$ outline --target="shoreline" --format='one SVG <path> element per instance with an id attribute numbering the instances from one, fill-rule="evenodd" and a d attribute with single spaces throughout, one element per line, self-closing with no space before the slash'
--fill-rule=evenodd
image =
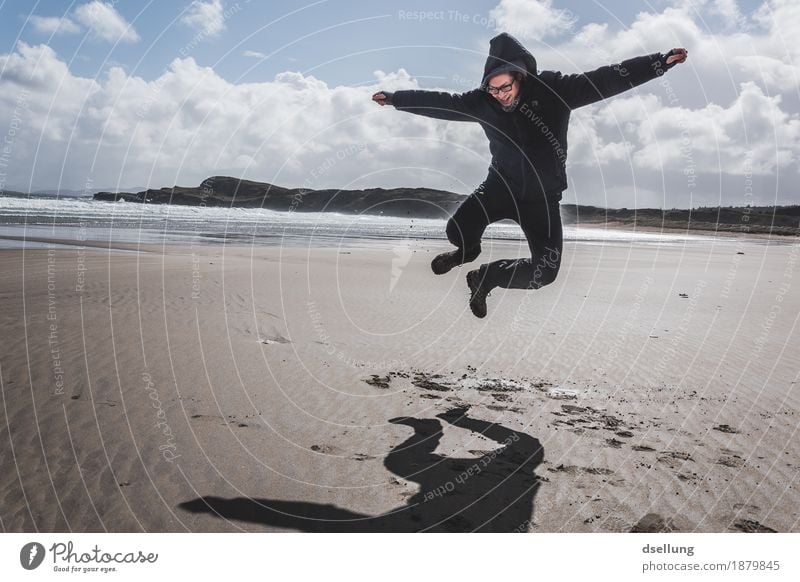
<path id="1" fill-rule="evenodd" d="M 88 229 L 73 225 L 58 225 L 59 232 L 74 230 L 77 236 L 70 238 L 62 236 L 46 236 L 38 232 L 32 236 L 8 234 L 0 234 L 0 250 L 4 249 L 2 240 L 25 244 L 31 243 L 130 251 L 142 250 L 150 252 L 167 247 L 178 246 L 270 247 L 281 246 L 300 247 L 304 246 L 327 247 L 377 245 L 393 245 L 400 241 L 410 244 L 429 242 L 433 244 L 447 243 L 443 236 L 435 238 L 422 235 L 401 237 L 390 236 L 378 237 L 363 235 L 351 235 L 319 234 L 312 236 L 296 234 L 284 235 L 227 233 L 223 236 L 214 236 L 210 233 L 185 230 L 164 231 L 160 229 Z M 654 227 L 630 228 L 626 225 L 616 223 L 601 226 L 593 225 L 582 227 L 565 224 L 565 242 L 582 243 L 624 244 L 697 242 L 706 239 L 718 242 L 752 242 L 761 241 L 781 245 L 794 245 L 800 237 L 792 235 L 774 235 L 738 232 L 691 231 L 676 229 L 662 229 Z M 637 235 L 658 235 L 666 238 L 643 241 L 619 239 L 604 237 L 603 232 Z M 484 236 L 484 240 L 497 244 L 526 244 L 521 231 L 518 238 Z M 145 234 L 144 240 L 135 242 L 124 236 L 119 241 L 99 235 L 113 232 L 118 236 L 120 232 Z M 7 229 L 25 231 L 31 227 L 14 224 L 0 225 Z M 164 236 L 163 242 L 155 242 L 156 236 Z M 581 232 L 591 234 L 586 238 L 580 237 Z M 20 248 L 20 245 L 11 245 L 4 248 Z M 441 233 L 446 225 L 443 220 Z"/>

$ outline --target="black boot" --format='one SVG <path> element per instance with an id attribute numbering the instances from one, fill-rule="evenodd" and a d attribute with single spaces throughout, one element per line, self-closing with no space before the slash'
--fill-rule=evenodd
<path id="1" fill-rule="evenodd" d="M 480 244 L 467 248 L 466 250 L 459 248 L 448 252 L 442 253 L 436 256 L 431 263 L 431 267 L 434 274 L 441 275 L 447 273 L 453 268 L 467 262 L 473 261 L 480 254 L 481 250 Z"/>
<path id="2" fill-rule="evenodd" d="M 485 273 L 482 274 L 480 268 L 467 273 L 466 280 L 471 294 L 469 302 L 470 307 L 474 315 L 479 318 L 484 318 L 487 314 L 487 308 L 486 299 L 489 294 L 491 289 L 485 280 Z"/>

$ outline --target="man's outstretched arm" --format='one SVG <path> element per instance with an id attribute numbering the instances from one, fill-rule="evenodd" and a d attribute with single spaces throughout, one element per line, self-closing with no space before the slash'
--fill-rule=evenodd
<path id="1" fill-rule="evenodd" d="M 485 99 L 484 93 L 479 88 L 462 94 L 420 90 L 404 90 L 392 92 L 380 91 L 371 96 L 374 101 L 381 105 L 392 105 L 397 109 L 438 119 L 454 121 L 478 121 L 478 115 L 481 106 Z"/>
<path id="2" fill-rule="evenodd" d="M 559 73 L 542 72 L 541 78 L 563 101 L 571 109 L 587 105 L 618 94 L 658 77 L 677 64 L 686 61 L 688 53 L 684 48 L 675 48 L 665 54 L 655 53 L 626 60 L 618 64 L 604 66 L 590 72 L 566 75 Z"/>

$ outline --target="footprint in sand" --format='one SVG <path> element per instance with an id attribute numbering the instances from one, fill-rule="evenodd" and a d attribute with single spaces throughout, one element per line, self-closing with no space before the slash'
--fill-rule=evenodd
<path id="1" fill-rule="evenodd" d="M 625 436 L 629 434 L 633 436 L 629 431 L 621 431 L 624 427 L 622 420 L 607 413 L 606 411 L 589 407 L 584 407 L 568 404 L 563 404 L 560 411 L 551 411 L 553 415 L 566 418 L 555 420 L 552 424 L 558 426 L 560 425 L 572 427 L 570 431 L 580 434 L 586 429 L 597 430 L 610 430 L 616 433 L 621 432 L 625 432 Z"/>
<path id="2" fill-rule="evenodd" d="M 519 407 L 515 407 L 496 405 L 487 405 L 486 408 L 495 411 L 506 411 L 518 413 L 523 413 L 525 410 Z"/>
<path id="3" fill-rule="evenodd" d="M 657 459 L 658 461 L 666 464 L 673 468 L 677 468 L 683 465 L 683 462 L 690 461 L 694 461 L 690 454 L 678 451 L 661 451 Z"/>
<path id="4" fill-rule="evenodd" d="M 744 466 L 745 462 L 743 458 L 738 455 L 722 455 L 715 463 L 732 468 L 739 468 Z"/>
<path id="5" fill-rule="evenodd" d="M 547 397 L 551 399 L 561 400 L 578 399 L 578 391 L 573 389 L 569 389 L 556 387 L 552 387 L 547 390 Z"/>
<path id="6" fill-rule="evenodd" d="M 212 422 L 219 423 L 220 426 L 234 425 L 239 428 L 245 428 L 251 426 L 248 424 L 238 420 L 236 416 L 230 415 L 227 418 L 217 415 L 194 414 L 189 417 L 193 420 L 201 422 Z"/>
<path id="7" fill-rule="evenodd" d="M 473 387 L 480 392 L 521 392 L 525 390 L 525 386 L 521 383 L 510 380 L 488 378 L 480 380 L 478 385 L 474 386 Z"/>
<path id="8" fill-rule="evenodd" d="M 585 474 L 600 475 L 610 475 L 614 473 L 614 471 L 610 469 L 599 467 L 583 467 L 572 465 L 566 465 L 560 464 L 553 468 L 548 467 L 547 470 L 554 473 L 560 473 L 562 472 L 571 475 Z"/>
<path id="9" fill-rule="evenodd" d="M 314 444 L 309 447 L 312 451 L 328 455 L 336 455 L 342 451 L 338 447 L 331 445 L 326 444 Z"/>
<path id="10" fill-rule="evenodd" d="M 691 472 L 693 473 L 687 472 L 676 473 L 676 477 L 681 481 L 691 483 L 695 483 L 698 479 L 697 473 Z"/>
<path id="11" fill-rule="evenodd" d="M 665 518 L 656 513 L 649 513 L 639 520 L 630 530 L 631 533 L 669 533 L 678 530 L 673 520 L 669 518 Z"/>
<path id="12" fill-rule="evenodd" d="M 377 457 L 369 455 L 362 453 L 357 453 L 353 455 L 348 459 L 359 461 L 371 460 L 377 458 Z"/>
<path id="13" fill-rule="evenodd" d="M 435 374 L 430 376 L 422 373 L 416 373 L 412 382 L 413 385 L 419 388 L 426 390 L 444 392 L 453 390 L 452 388 L 433 380 L 436 378 L 440 378 L 442 375 Z"/>
<path id="14" fill-rule="evenodd" d="M 267 335 L 263 336 L 259 336 L 258 341 L 263 344 L 269 345 L 274 344 L 287 344 L 292 343 L 290 340 L 280 335 Z"/>
<path id="15" fill-rule="evenodd" d="M 763 525 L 759 522 L 755 520 L 745 519 L 738 519 L 732 524 L 731 528 L 747 533 L 777 533 L 777 531 L 773 529 Z"/>
<path id="16" fill-rule="evenodd" d="M 285 344 L 292 343 L 276 326 L 262 323 L 258 323 L 251 319 L 247 321 L 239 323 L 234 329 L 241 334 L 248 336 L 255 336 L 257 342 L 263 344 L 269 345 L 274 344 Z"/>
<path id="17" fill-rule="evenodd" d="M 381 376 L 372 374 L 369 378 L 363 380 L 364 382 L 372 386 L 383 389 L 388 389 L 391 380 L 389 376 Z"/>
<path id="18" fill-rule="evenodd" d="M 712 428 L 717 431 L 729 434 L 737 434 L 740 432 L 734 428 L 727 424 L 721 424 Z"/>

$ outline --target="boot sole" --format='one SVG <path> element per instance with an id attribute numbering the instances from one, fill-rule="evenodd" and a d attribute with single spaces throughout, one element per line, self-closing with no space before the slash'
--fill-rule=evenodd
<path id="1" fill-rule="evenodd" d="M 480 244 L 475 247 L 470 247 L 467 252 L 466 261 L 459 261 L 456 259 L 452 259 L 448 256 L 452 252 L 441 253 L 434 258 L 431 263 L 431 268 L 434 274 L 438 275 L 442 275 L 447 273 L 457 266 L 461 266 L 467 262 L 473 261 L 480 253 Z"/>
<path id="2" fill-rule="evenodd" d="M 467 284 L 470 291 L 470 296 L 469 305 L 472 312 L 477 318 L 484 318 L 487 314 L 487 308 L 485 300 L 485 296 L 482 305 L 478 306 L 473 300 L 475 293 L 480 288 L 480 282 L 478 273 L 474 271 L 467 272 L 466 278 Z"/>
<path id="3" fill-rule="evenodd" d="M 441 254 L 436 256 L 431 263 L 431 268 L 434 274 L 438 275 L 442 275 L 447 273 L 457 266 L 459 266 L 463 263 L 452 263 L 446 258 L 440 260 Z"/>

